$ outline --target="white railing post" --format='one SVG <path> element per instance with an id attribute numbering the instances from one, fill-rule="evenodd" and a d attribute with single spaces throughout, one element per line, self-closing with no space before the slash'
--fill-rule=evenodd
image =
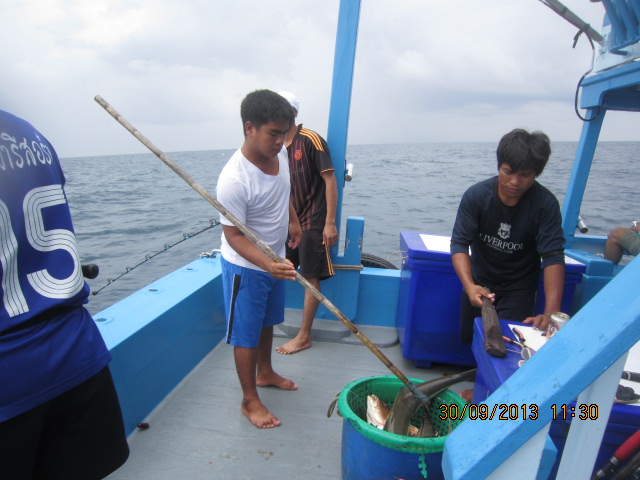
<path id="1" fill-rule="evenodd" d="M 579 395 L 575 409 L 572 413 L 567 406 L 567 415 L 573 415 L 569 431 L 556 478 L 556 480 L 565 480 L 586 479 L 590 478 L 610 414 L 615 394 L 628 353 L 627 352 Z M 582 414 L 585 418 L 584 420 L 579 419 Z M 586 409 L 580 405 L 587 405 Z M 595 405 L 595 410 L 590 407 Z"/>
<path id="2" fill-rule="evenodd" d="M 549 423 L 535 434 L 494 471 L 488 478 L 488 480 L 514 480 L 514 472 L 518 472 L 517 480 L 537 480 L 539 468 L 541 462 L 544 448 L 548 440 L 548 434 L 550 423 Z"/>

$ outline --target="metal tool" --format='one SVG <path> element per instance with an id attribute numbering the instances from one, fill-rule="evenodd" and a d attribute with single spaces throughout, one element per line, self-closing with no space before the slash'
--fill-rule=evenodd
<path id="1" fill-rule="evenodd" d="M 534 348 L 530 347 L 526 344 L 526 339 L 523 334 L 518 328 L 514 327 L 512 330 L 514 334 L 518 337 L 518 340 L 522 349 L 521 352 L 522 359 L 517 363 L 520 368 L 536 351 Z"/>
<path id="2" fill-rule="evenodd" d="M 514 345 L 521 347 L 519 348 L 524 348 L 524 345 L 521 343 L 515 340 L 503 335 L 503 340 L 508 343 Z"/>

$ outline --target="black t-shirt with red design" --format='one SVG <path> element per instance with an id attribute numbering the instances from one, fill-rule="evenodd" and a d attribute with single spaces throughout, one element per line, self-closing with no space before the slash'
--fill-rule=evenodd
<path id="1" fill-rule="evenodd" d="M 304 128 L 301 123 L 291 145 L 287 148 L 288 152 L 291 180 L 291 198 L 303 231 L 311 229 L 324 229 L 326 218 L 326 206 L 325 183 L 322 177 L 322 173 L 333 170 L 330 153 L 326 141 L 314 131 Z"/>

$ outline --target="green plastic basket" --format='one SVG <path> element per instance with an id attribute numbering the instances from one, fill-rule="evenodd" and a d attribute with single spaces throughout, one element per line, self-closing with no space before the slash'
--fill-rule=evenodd
<path id="1" fill-rule="evenodd" d="M 466 402 L 459 396 L 450 390 L 445 390 L 436 396 L 432 401 L 429 415 L 435 431 L 440 435 L 436 437 L 422 438 L 410 437 L 387 432 L 367 423 L 366 419 L 367 395 L 375 394 L 391 408 L 396 396 L 403 384 L 396 376 L 377 376 L 363 378 L 350 383 L 341 391 L 338 401 L 338 407 L 341 415 L 351 423 L 362 435 L 378 444 L 388 448 L 400 451 L 414 453 L 428 453 L 441 452 L 444 447 L 446 436 L 461 423 L 462 419 L 453 420 L 439 418 L 442 414 L 440 407 L 445 404 L 449 405 L 456 404 L 461 412 Z M 418 420 L 424 416 L 424 407 L 420 407 L 412 420 L 413 424 L 419 427 Z M 413 378 L 409 379 L 416 384 L 424 382 L 424 380 Z"/>

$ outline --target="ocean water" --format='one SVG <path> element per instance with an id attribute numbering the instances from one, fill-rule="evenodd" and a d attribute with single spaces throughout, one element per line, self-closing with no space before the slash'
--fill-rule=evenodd
<path id="1" fill-rule="evenodd" d="M 66 189 L 83 263 L 97 263 L 101 274 L 89 283 L 93 293 L 88 308 L 94 314 L 146 285 L 197 258 L 199 254 L 220 247 L 221 226 L 214 227 L 185 240 L 185 236 L 207 227 L 220 217 L 215 209 L 158 158 L 148 154 L 70 158 L 61 160 L 67 180 Z M 347 162 L 355 164 L 353 180 L 345 185 L 342 213 L 343 225 L 348 215 L 365 217 L 364 252 L 384 258 L 400 267 L 402 254 L 399 250 L 399 233 L 403 230 L 445 235 L 450 235 L 460 197 L 471 184 L 496 174 L 495 143 L 435 143 L 395 145 L 357 145 L 348 147 Z M 637 161 L 640 156 L 640 142 L 601 142 L 597 149 L 581 212 L 591 234 L 606 235 L 612 227 L 640 220 L 640 190 L 637 185 Z M 233 150 L 167 153 L 169 157 L 214 196 L 217 177 Z M 556 142 L 548 165 L 538 180 L 554 192 L 562 204 L 577 144 L 573 142 Z"/>

